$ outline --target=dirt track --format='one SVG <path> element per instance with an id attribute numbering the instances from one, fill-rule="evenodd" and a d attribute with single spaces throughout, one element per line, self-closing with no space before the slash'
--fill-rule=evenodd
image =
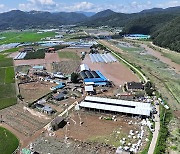
<path id="1" fill-rule="evenodd" d="M 176 63 L 171 61 L 172 60 L 168 58 L 163 56 L 160 52 L 156 51 L 155 51 L 152 49 L 148 47 L 146 46 L 148 45 L 142 44 L 141 45 L 142 47 L 146 49 L 147 52 L 157 58 L 161 61 L 167 64 L 172 68 L 173 68 L 176 73 L 180 74 L 180 65 Z M 176 55 L 179 56 L 180 56 L 180 55 Z"/>

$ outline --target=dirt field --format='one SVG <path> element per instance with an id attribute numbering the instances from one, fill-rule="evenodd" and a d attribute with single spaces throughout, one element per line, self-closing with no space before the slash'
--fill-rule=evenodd
<path id="1" fill-rule="evenodd" d="M 119 116 L 118 121 L 115 122 L 110 120 L 99 119 L 99 117 L 103 114 L 96 114 L 93 112 L 85 113 L 86 111 L 84 112 L 75 112 L 70 115 L 70 120 L 69 118 L 70 125 L 66 125 L 63 129 L 59 129 L 56 133 L 57 136 L 62 138 L 63 136 L 64 138 L 65 134 L 70 138 L 76 139 L 82 141 L 87 141 L 92 139 L 95 137 L 99 136 L 103 136 L 110 135 L 113 131 L 119 129 L 117 128 L 121 128 L 121 131 L 126 134 L 128 134 L 131 129 L 135 130 L 139 130 L 138 125 L 128 125 L 128 121 L 124 121 L 128 119 L 129 118 L 124 118 L 124 119 L 120 117 Z M 80 126 L 80 121 L 84 123 L 81 125 Z M 106 116 L 110 116 L 108 115 L 103 115 Z"/>
<path id="2" fill-rule="evenodd" d="M 19 86 L 21 94 L 24 99 L 25 103 L 26 101 L 31 102 L 37 99 L 50 92 L 50 88 L 53 86 L 54 86 L 56 85 L 48 82 L 31 82 L 33 83 L 22 84 Z"/>
<path id="3" fill-rule="evenodd" d="M 29 112 L 24 110 L 23 108 L 23 104 L 18 104 L 13 106 L 12 106 L 8 108 L 4 109 L 0 111 L 0 114 L 3 115 L 3 121 L 11 127 L 15 129 L 15 131 L 19 132 L 21 135 L 16 134 L 22 139 L 20 140 L 23 140 L 27 139 L 26 137 L 32 136 L 35 132 L 42 128 L 48 123 L 50 119 L 40 118 L 37 116 L 33 115 Z"/>
<path id="4" fill-rule="evenodd" d="M 70 140 L 66 141 L 62 139 L 51 137 L 45 137 L 44 136 L 39 138 L 34 142 L 33 143 L 33 148 L 38 152 L 41 154 L 79 154 L 114 154 L 116 150 L 116 148 L 114 148 L 105 144 L 93 143 L 82 142 Z M 126 153 L 121 153 L 124 154 L 128 154 Z"/>
<path id="5" fill-rule="evenodd" d="M 48 71 L 51 71 L 51 63 L 56 62 L 60 62 L 61 60 L 60 61 L 59 57 L 57 53 L 46 53 L 45 58 L 46 59 L 40 59 L 24 60 L 15 60 L 14 63 L 15 66 L 26 65 L 34 65 L 32 66 L 37 65 L 41 65 L 45 66 Z"/>
<path id="6" fill-rule="evenodd" d="M 89 55 L 86 55 L 86 56 L 82 63 L 85 64 L 87 64 L 91 70 L 97 70 L 101 71 L 103 75 L 111 81 L 113 81 L 113 83 L 117 86 L 122 85 L 126 82 L 136 81 L 140 81 L 139 80 L 136 75 L 123 64 L 118 62 L 114 63 L 107 63 L 109 64 L 103 63 L 92 63 L 90 59 Z"/>
<path id="7" fill-rule="evenodd" d="M 70 74 L 74 72 L 78 72 L 79 70 L 79 69 L 81 62 L 79 61 L 70 60 L 66 61 L 62 61 L 58 63 L 54 63 L 52 64 L 52 68 L 54 72 L 61 72 L 65 74 Z"/>

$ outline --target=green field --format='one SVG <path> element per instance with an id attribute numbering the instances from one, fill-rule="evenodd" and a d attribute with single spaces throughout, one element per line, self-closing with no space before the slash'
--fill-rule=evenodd
<path id="1" fill-rule="evenodd" d="M 17 100 L 17 98 L 11 97 L 13 98 L 8 98 L 0 99 L 0 110 L 8 107 L 16 104 Z"/>
<path id="2" fill-rule="evenodd" d="M 0 52 L 3 53 L 12 53 L 17 51 L 21 48 L 13 48 Z"/>
<path id="3" fill-rule="evenodd" d="M 59 57 L 62 58 L 76 60 L 80 60 L 80 58 L 76 53 L 67 51 L 61 51 L 59 52 L 58 53 Z"/>
<path id="4" fill-rule="evenodd" d="M 19 141 L 15 135 L 13 134 L 8 130 L 2 127 L 0 127 L 0 154 L 10 154 L 14 152 L 17 148 L 19 145 Z"/>
<path id="5" fill-rule="evenodd" d="M 1 59 L 0 60 L 0 67 L 6 67 L 13 66 L 13 59 L 11 58 L 3 58 Z"/>
<path id="6" fill-rule="evenodd" d="M 6 69 L 6 73 L 4 74 L 6 74 L 5 78 L 5 82 L 6 84 L 11 83 L 15 83 L 15 78 L 14 67 L 7 67 Z"/>
<path id="7" fill-rule="evenodd" d="M 5 73 L 6 69 L 4 68 L 0 68 L 0 84 L 4 84 L 5 78 Z"/>
<path id="8" fill-rule="evenodd" d="M 4 32 L 0 33 L 0 37 L 6 37 L 5 39 L 1 40 L 0 45 L 5 44 L 14 43 L 31 42 L 36 42 L 41 40 L 42 38 L 51 37 L 55 36 L 55 32 L 47 32 L 39 34 L 35 31 L 27 31 L 23 32 L 17 31 L 19 32 Z"/>
<path id="9" fill-rule="evenodd" d="M 13 64 L 13 60 L 10 58 L 6 58 L 1 52 L 0 55 L 0 110 L 9 106 L 13 105 L 17 103 L 16 94 L 15 83 L 15 76 Z"/>
<path id="10" fill-rule="evenodd" d="M 44 59 L 45 57 L 45 50 L 44 49 L 40 49 L 34 52 L 28 52 L 24 59 L 26 60 L 31 59 Z"/>
<path id="11" fill-rule="evenodd" d="M 0 99 L 9 98 L 17 96 L 16 95 L 15 85 L 13 84 L 1 84 L 0 87 Z"/>

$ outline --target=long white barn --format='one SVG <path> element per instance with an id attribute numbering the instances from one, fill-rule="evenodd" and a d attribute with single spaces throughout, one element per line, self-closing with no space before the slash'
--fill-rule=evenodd
<path id="1" fill-rule="evenodd" d="M 80 103 L 80 107 L 83 108 L 97 109 L 100 110 L 110 111 L 122 113 L 134 114 L 137 115 L 150 116 L 151 110 L 151 105 L 150 103 L 146 103 L 140 102 L 130 101 L 115 99 L 104 98 L 98 97 L 86 96 L 85 100 Z"/>

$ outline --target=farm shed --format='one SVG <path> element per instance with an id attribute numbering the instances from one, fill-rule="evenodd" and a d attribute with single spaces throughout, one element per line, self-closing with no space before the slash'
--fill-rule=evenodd
<path id="1" fill-rule="evenodd" d="M 49 90 L 56 90 L 61 89 L 65 87 L 65 83 L 59 83 L 57 86 L 49 88 L 51 89 Z"/>
<path id="2" fill-rule="evenodd" d="M 144 90 L 144 85 L 140 82 L 127 82 L 126 86 L 127 90 L 131 91 L 136 90 Z"/>
<path id="3" fill-rule="evenodd" d="M 50 107 L 51 106 L 45 105 L 42 109 L 43 112 L 50 115 L 51 114 L 54 112 L 52 108 Z"/>
<path id="4" fill-rule="evenodd" d="M 58 130 L 59 128 L 63 128 L 66 124 L 66 122 L 63 117 L 59 116 L 57 117 L 51 122 L 51 126 L 54 131 Z"/>
<path id="5" fill-rule="evenodd" d="M 140 102 L 130 101 L 114 99 L 104 98 L 98 97 L 86 96 L 85 100 L 80 103 L 80 107 L 83 108 L 85 108 L 97 110 L 109 111 L 121 113 L 131 114 L 135 115 L 150 116 L 151 110 L 152 110 L 151 105 L 150 103 L 146 103 Z"/>
<path id="6" fill-rule="evenodd" d="M 54 99 L 58 101 L 63 100 L 65 98 L 65 94 L 63 93 L 59 93 L 58 95 L 54 96 Z"/>

